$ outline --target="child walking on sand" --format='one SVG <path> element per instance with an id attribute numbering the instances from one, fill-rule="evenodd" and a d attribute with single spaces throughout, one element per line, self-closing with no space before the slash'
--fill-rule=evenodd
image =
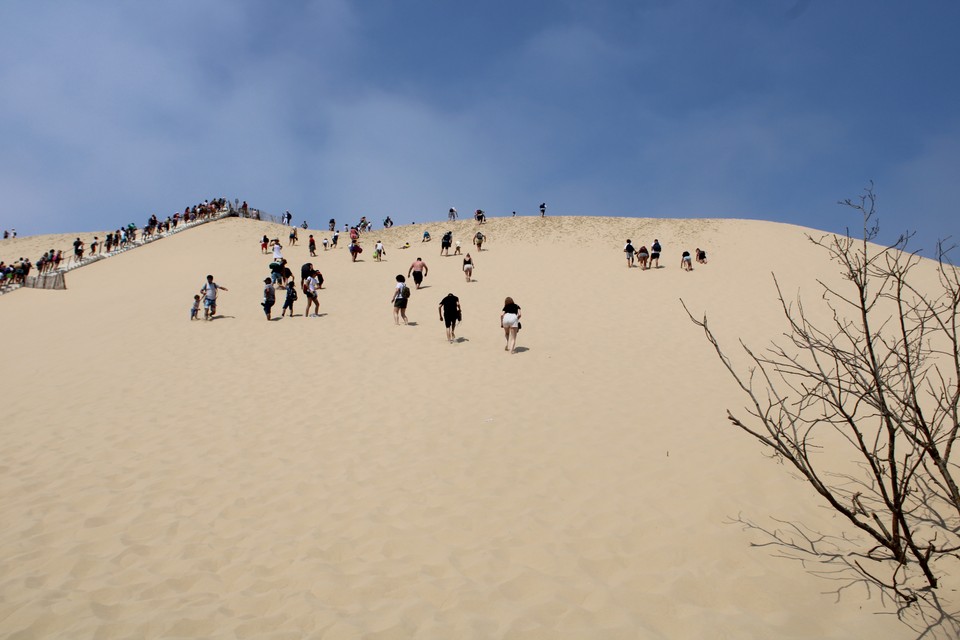
<path id="1" fill-rule="evenodd" d="M 195 295 L 193 303 L 190 310 L 190 320 L 192 321 L 198 319 L 198 313 L 200 308 L 201 300 L 200 295 Z"/>
<path id="2" fill-rule="evenodd" d="M 295 279 L 291 278 L 286 287 L 286 295 L 282 310 L 281 318 L 285 316 L 287 310 L 289 309 L 293 318 L 294 313 L 294 303 L 298 297 L 295 284 Z"/>

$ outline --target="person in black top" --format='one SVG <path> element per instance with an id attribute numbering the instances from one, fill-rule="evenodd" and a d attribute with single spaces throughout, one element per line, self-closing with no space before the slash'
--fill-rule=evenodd
<path id="1" fill-rule="evenodd" d="M 501 326 L 504 330 L 506 342 L 505 350 L 515 354 L 517 333 L 520 328 L 520 320 L 521 316 L 520 307 L 515 303 L 511 297 L 506 297 L 501 315 Z"/>
<path id="2" fill-rule="evenodd" d="M 455 340 L 455 328 L 457 323 L 461 318 L 461 310 L 458 297 L 449 292 L 439 303 L 438 310 L 441 320 L 445 322 L 447 341 L 451 343 Z"/>
<path id="3" fill-rule="evenodd" d="M 656 238 L 651 248 L 650 263 L 650 268 L 659 268 L 659 259 L 662 247 Z"/>
<path id="4" fill-rule="evenodd" d="M 634 257 L 635 249 L 630 239 L 627 239 L 625 246 L 623 250 L 625 252 L 627 263 L 628 268 L 634 267 Z"/>

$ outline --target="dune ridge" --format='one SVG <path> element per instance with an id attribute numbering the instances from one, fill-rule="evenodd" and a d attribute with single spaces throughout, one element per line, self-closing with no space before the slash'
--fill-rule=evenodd
<path id="1" fill-rule="evenodd" d="M 835 586 L 763 548 L 731 519 L 776 517 L 835 532 L 837 524 L 805 487 L 725 423 L 725 410 L 744 404 L 679 304 L 681 296 L 695 313 L 707 311 L 718 336 L 761 343 L 783 330 L 769 272 L 775 271 L 786 289 L 812 294 L 815 277 L 835 282 L 837 270 L 803 236 L 817 231 L 760 221 L 529 217 L 489 219 L 483 252 L 472 251 L 473 220 L 410 225 L 365 233 L 360 261 L 351 264 L 343 232 L 339 248 L 308 258 L 307 232 L 283 252 L 295 269 L 310 260 L 325 274 L 318 318 L 302 318 L 303 296 L 294 317 L 267 323 L 258 304 L 269 257 L 259 253 L 260 236 L 287 238 L 282 225 L 239 219 L 220 220 L 71 272 L 66 292 L 20 290 L 0 299 L 0 316 L 7 335 L 0 372 L 8 383 L 0 415 L 6 454 L 1 466 L 0 634 L 12 637 L 502 638 L 911 638 L 877 598 L 855 589 L 836 597 Z M 389 301 L 394 280 L 419 255 L 430 266 L 425 288 L 414 292 L 407 312 L 414 326 L 394 326 Z M 188 306 L 208 272 L 226 287 L 214 322 L 189 322 Z M 508 294 L 523 308 L 520 354 L 504 354 L 498 312 Z M 665 249 L 659 270 L 626 269 L 621 247 L 628 236 L 638 246 L 659 238 Z M 436 306 L 448 291 L 459 296 L 465 313 L 457 344 L 447 344 Z M 440 234 L 450 228 L 476 259 L 475 282 L 465 283 L 459 257 L 440 257 Z M 706 249 L 710 262 L 687 274 L 679 269 L 681 250 Z M 384 263 L 373 262 L 371 245 L 381 238 L 388 248 Z M 419 242 L 425 228 L 434 241 Z"/>

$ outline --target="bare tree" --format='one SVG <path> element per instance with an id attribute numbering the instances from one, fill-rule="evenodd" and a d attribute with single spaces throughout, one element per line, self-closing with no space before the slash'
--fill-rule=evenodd
<path id="1" fill-rule="evenodd" d="M 808 238 L 840 266 L 844 281 L 839 287 L 818 280 L 821 297 L 831 320 L 817 324 L 799 298 L 789 302 L 774 275 L 774 283 L 787 325 L 784 344 L 773 343 L 760 352 L 740 341 L 749 364 L 745 371 L 737 368 L 708 326 L 706 314 L 699 321 L 683 303 L 692 322 L 701 327 L 719 357 L 748 400 L 745 416 L 726 413 L 730 422 L 759 441 L 769 453 L 788 463 L 860 536 L 833 538 L 826 559 L 841 559 L 860 581 L 875 585 L 895 599 L 900 612 L 916 604 L 938 602 L 934 591 L 940 584 L 939 562 L 958 557 L 960 546 L 960 495 L 957 465 L 951 460 L 960 425 L 957 406 L 960 395 L 960 346 L 958 331 L 960 276 L 946 258 L 947 247 L 938 244 L 937 269 L 940 285 L 932 290 L 917 284 L 916 269 L 922 258 L 906 251 L 909 234 L 885 248 L 872 244 L 877 235 L 875 192 L 871 183 L 860 198 L 839 203 L 857 211 L 863 220 L 862 240 L 849 234 Z M 793 536 L 791 545 L 818 556 L 817 536 L 806 536 L 798 547 Z M 838 446 L 849 452 L 849 464 L 837 463 Z M 869 540 L 858 548 L 857 538 Z"/>

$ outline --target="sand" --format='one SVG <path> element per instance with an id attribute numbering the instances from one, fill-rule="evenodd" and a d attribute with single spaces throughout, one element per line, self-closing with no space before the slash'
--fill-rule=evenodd
<path id="1" fill-rule="evenodd" d="M 283 252 L 299 276 L 299 264 L 311 260 L 325 275 L 318 318 L 303 318 L 303 294 L 293 317 L 267 323 L 258 302 L 270 258 L 259 253 L 261 234 L 287 239 L 281 226 L 237 219 L 214 222 L 71 272 L 66 291 L 19 290 L 0 298 L 3 329 L 0 495 L 0 636 L 94 638 L 905 638 L 916 636 L 862 587 L 847 590 L 756 543 L 760 537 L 733 522 L 738 516 L 767 523 L 771 516 L 835 533 L 839 524 L 814 495 L 724 418 L 745 403 L 680 304 L 681 296 L 695 314 L 707 311 L 718 337 L 761 344 L 784 330 L 770 275 L 775 270 L 787 290 L 816 297 L 814 277 L 836 278 L 836 270 L 799 227 L 757 221 L 596 218 L 490 219 L 483 252 L 472 250 L 473 221 L 406 226 L 367 234 L 360 262 L 351 263 L 345 246 L 308 258 L 307 235 Z M 412 292 L 408 326 L 394 326 L 390 299 L 395 277 L 420 255 L 429 265 L 425 288 Z M 189 322 L 189 304 L 209 272 L 224 287 L 215 322 Z M 627 236 L 638 246 L 659 238 L 665 250 L 659 270 L 626 269 L 621 249 Z M 505 296 L 513 296 L 524 313 L 517 354 L 506 353 L 498 316 Z M 436 306 L 449 291 L 460 297 L 464 316 L 456 344 L 447 344 Z M 475 282 L 465 283 L 459 257 L 440 257 L 440 234 L 449 227 L 476 259 Z M 2 257 L 39 256 L 50 240 L 22 238 L 0 248 Z M 681 272 L 680 251 L 706 248 L 710 263 Z M 371 247 L 381 237 L 388 249 L 384 262 L 374 262 Z M 433 243 L 420 243 L 423 228 L 432 231 Z"/>

